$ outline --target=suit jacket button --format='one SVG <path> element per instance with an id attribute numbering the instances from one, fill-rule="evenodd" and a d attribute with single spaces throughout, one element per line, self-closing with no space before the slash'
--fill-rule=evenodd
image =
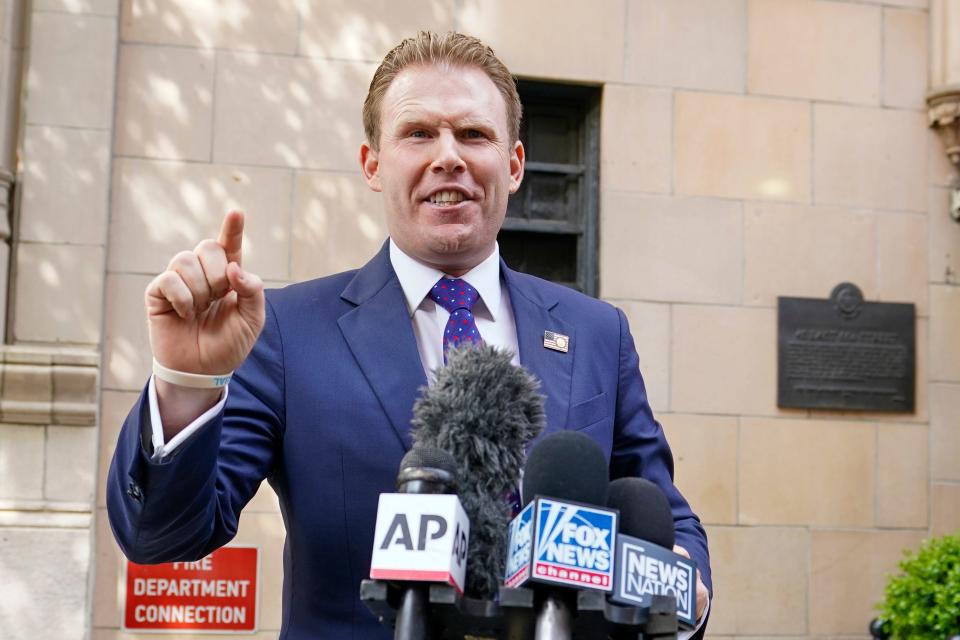
<path id="1" fill-rule="evenodd" d="M 134 482 L 130 482 L 126 492 L 128 496 L 138 502 L 142 502 L 143 496 L 142 492 L 139 486 Z"/>

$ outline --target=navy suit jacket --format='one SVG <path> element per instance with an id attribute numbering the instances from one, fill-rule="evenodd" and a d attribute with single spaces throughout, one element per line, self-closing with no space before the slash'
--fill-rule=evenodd
<path id="1" fill-rule="evenodd" d="M 198 559 L 230 541 L 236 533 L 241 510 L 266 478 L 278 495 L 287 532 L 284 550 L 283 617 L 280 638 L 390 638 L 359 600 L 359 582 L 368 576 L 379 493 L 393 490 L 400 459 L 411 446 L 409 427 L 414 402 L 426 381 L 401 286 L 391 266 L 386 245 L 364 268 L 267 292 L 266 324 L 250 356 L 235 374 L 224 411 L 163 461 L 151 461 L 142 434 L 149 431 L 149 404 L 144 392 L 123 426 L 111 466 L 107 490 L 109 516 L 114 535 L 126 556 L 139 564 Z M 521 363 L 540 379 L 546 399 L 547 433 L 562 429 L 579 429 L 599 443 L 610 459 L 610 477 L 643 476 L 657 483 L 670 499 L 679 543 L 688 549 L 710 585 L 706 535 L 698 519 L 673 484 L 673 460 L 660 425 L 653 419 L 639 370 L 638 357 L 623 312 L 608 304 L 500 265 L 514 312 Z M 543 348 L 545 329 L 571 337 L 568 354 Z"/>

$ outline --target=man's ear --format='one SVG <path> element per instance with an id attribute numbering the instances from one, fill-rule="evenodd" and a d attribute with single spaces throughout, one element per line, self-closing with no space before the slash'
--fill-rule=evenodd
<path id="1" fill-rule="evenodd" d="M 509 193 L 513 194 L 518 190 L 522 181 L 524 175 L 525 157 L 525 151 L 522 143 L 518 140 L 515 144 L 510 157 L 510 184 Z"/>
<path id="2" fill-rule="evenodd" d="M 382 186 L 379 174 L 379 165 L 378 152 L 374 149 L 366 142 L 361 144 L 359 158 L 362 172 L 368 185 L 374 192 L 382 192 Z"/>

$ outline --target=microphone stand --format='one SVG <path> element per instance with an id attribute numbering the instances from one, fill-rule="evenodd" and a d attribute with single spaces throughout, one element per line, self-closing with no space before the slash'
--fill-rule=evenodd
<path id="1" fill-rule="evenodd" d="M 394 640 L 426 640 L 428 637 L 427 633 L 428 585 L 409 585 L 403 591 L 400 603 L 397 610 L 396 624 L 394 636 Z"/>
<path id="2" fill-rule="evenodd" d="M 402 589 L 400 602 L 397 612 L 394 640 L 428 640 L 428 632 L 429 584 L 406 583 Z M 455 489 L 456 479 L 454 475 L 442 469 L 418 467 L 408 467 L 400 470 L 398 477 L 398 489 L 401 493 L 418 494 L 441 494 Z"/>
<path id="3" fill-rule="evenodd" d="M 575 637 L 584 640 L 635 640 L 639 637 L 648 640 L 676 640 L 678 631 L 675 596 L 654 595 L 649 607 L 622 606 L 608 602 L 605 593 L 596 591 L 536 593 L 530 588 L 501 588 L 498 601 L 464 598 L 452 585 L 420 584 L 426 596 L 426 605 L 433 620 L 427 620 L 426 639 L 431 640 L 472 637 L 511 640 L 570 640 Z M 399 585 L 377 580 L 362 580 L 360 598 L 387 629 L 402 630 L 406 638 L 415 637 L 409 623 L 401 620 L 397 613 L 405 596 L 398 594 Z"/>
<path id="4" fill-rule="evenodd" d="M 572 616 L 569 607 L 565 601 L 554 592 L 548 592 L 541 603 L 539 612 L 536 619 L 535 632 L 535 640 L 570 640 L 572 636 Z"/>

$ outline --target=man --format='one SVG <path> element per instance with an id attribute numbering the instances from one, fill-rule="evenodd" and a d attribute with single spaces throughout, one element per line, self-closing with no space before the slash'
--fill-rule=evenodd
<path id="1" fill-rule="evenodd" d="M 242 213 L 227 214 L 219 237 L 176 255 L 145 292 L 155 373 L 124 425 L 110 471 L 108 506 L 114 534 L 127 556 L 140 563 L 201 558 L 234 537 L 240 511 L 266 477 L 278 494 L 286 526 L 282 638 L 379 638 L 387 635 L 358 600 L 358 584 L 368 573 L 378 493 L 392 489 L 400 459 L 410 445 L 408 430 L 413 402 L 463 327 L 489 344 L 508 349 L 541 380 L 546 399 L 547 431 L 578 428 L 595 439 L 611 458 L 611 476 L 642 475 L 659 484 L 671 501 L 679 542 L 698 562 L 707 585 L 710 579 L 705 533 L 672 481 L 672 457 L 647 403 L 635 350 L 623 314 L 610 305 L 508 269 L 499 259 L 496 238 L 511 195 L 523 178 L 524 150 L 518 139 L 521 108 L 512 76 L 487 46 L 468 36 L 422 33 L 391 50 L 375 74 L 364 108 L 366 141 L 360 148 L 361 169 L 370 188 L 383 194 L 390 238 L 378 255 L 359 270 L 264 293 L 261 280 L 241 267 Z M 544 330 L 570 337 L 567 353 L 543 347 Z M 435 290 L 457 286 L 471 302 L 450 306 Z M 707 586 L 699 584 L 698 612 L 707 606 Z"/>

